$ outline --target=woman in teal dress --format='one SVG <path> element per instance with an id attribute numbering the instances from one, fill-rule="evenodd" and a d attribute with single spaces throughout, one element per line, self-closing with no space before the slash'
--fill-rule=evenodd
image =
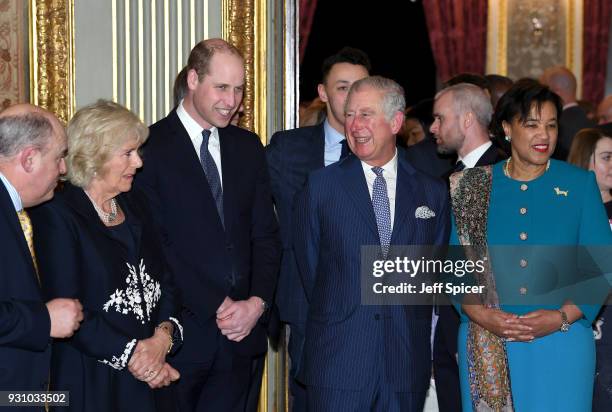
<path id="1" fill-rule="evenodd" d="M 486 286 L 483 296 L 467 298 L 458 308 L 461 314 L 458 349 L 463 411 L 590 411 L 595 367 L 595 351 L 591 324 L 599 308 L 596 297 L 578 299 L 577 293 L 608 285 L 602 278 L 580 283 L 584 274 L 574 269 L 578 260 L 567 250 L 575 250 L 577 245 L 612 245 L 612 235 L 605 225 L 607 219 L 593 174 L 562 162 L 549 159 L 556 145 L 561 102 L 557 95 L 535 81 L 519 81 L 499 100 L 493 122 L 494 127 L 512 146 L 512 158 L 489 167 L 469 169 L 451 176 L 451 195 L 453 203 L 453 220 L 452 243 L 477 246 L 481 257 L 486 256 L 491 265 L 477 281 Z"/>

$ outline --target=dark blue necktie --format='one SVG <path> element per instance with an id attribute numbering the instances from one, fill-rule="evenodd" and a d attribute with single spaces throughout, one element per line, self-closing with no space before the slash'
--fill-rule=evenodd
<path id="1" fill-rule="evenodd" d="M 211 133 L 207 128 L 202 131 L 203 140 L 200 149 L 200 160 L 208 181 L 222 225 L 224 225 L 223 210 L 223 192 L 219 172 L 212 156 L 208 148 L 209 140 Z"/>
<path id="2" fill-rule="evenodd" d="M 344 139 L 340 141 L 341 147 L 341 154 L 339 160 L 341 160 L 345 158 L 351 154 L 352 153 L 348 145 L 348 143 L 346 139 Z"/>
<path id="3" fill-rule="evenodd" d="M 466 166 L 460 159 L 455 165 L 453 170 L 454 172 L 458 172 L 463 170 L 467 167 Z"/>
<path id="4" fill-rule="evenodd" d="M 377 224 L 381 248 L 385 259 L 388 254 L 392 231 L 391 222 L 390 204 L 387 189 L 387 185 L 383 175 L 384 170 L 380 167 L 372 167 L 372 170 L 376 175 L 373 186 L 372 197 L 372 202 Z"/>

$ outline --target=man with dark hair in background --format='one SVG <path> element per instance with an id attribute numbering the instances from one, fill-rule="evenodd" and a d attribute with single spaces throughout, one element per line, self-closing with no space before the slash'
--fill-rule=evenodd
<path id="1" fill-rule="evenodd" d="M 489 84 L 489 88 L 492 106 L 494 110 L 498 101 L 508 89 L 512 86 L 514 82 L 508 77 L 496 74 L 489 74 L 485 76 Z"/>
<path id="2" fill-rule="evenodd" d="M 304 411 L 306 403 L 305 390 L 301 384 L 295 380 L 299 367 L 304 339 L 306 312 L 306 300 L 301 282 L 298 276 L 291 239 L 293 233 L 291 219 L 295 195 L 302 189 L 310 172 L 322 168 L 335 162 L 349 154 L 344 132 L 344 105 L 349 90 L 353 82 L 368 76 L 371 66 L 367 55 L 360 50 L 346 47 L 323 61 L 321 82 L 318 86 L 319 97 L 326 104 L 326 120 L 320 125 L 299 128 L 275 133 L 266 149 L 270 172 L 272 191 L 277 213 L 279 217 L 283 251 L 276 301 L 282 321 L 290 326 L 290 336 L 288 350 L 291 361 L 290 378 L 290 390 L 293 397 L 293 411 Z"/>

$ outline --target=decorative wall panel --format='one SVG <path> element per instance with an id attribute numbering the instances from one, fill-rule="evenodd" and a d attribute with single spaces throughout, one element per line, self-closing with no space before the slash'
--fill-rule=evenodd
<path id="1" fill-rule="evenodd" d="M 27 69 L 27 50 L 28 50 L 26 30 L 27 24 L 27 5 L 21 2 L 17 2 L 10 0 L 0 0 L 0 110 L 18 102 L 24 102 L 29 100 L 27 89 L 28 82 Z"/>

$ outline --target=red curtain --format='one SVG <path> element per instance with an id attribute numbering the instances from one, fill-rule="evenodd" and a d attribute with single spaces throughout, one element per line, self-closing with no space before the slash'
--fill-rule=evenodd
<path id="1" fill-rule="evenodd" d="M 302 62 L 306 48 L 317 4 L 317 0 L 299 0 L 299 53 L 300 63 Z"/>
<path id="2" fill-rule="evenodd" d="M 595 104 L 601 101 L 604 96 L 607 68 L 607 60 L 608 54 L 610 21 L 612 10 L 612 2 L 609 0 L 584 0 L 584 24 L 583 47 L 583 89 L 582 98 Z"/>
<path id="3" fill-rule="evenodd" d="M 439 78 L 444 81 L 457 74 L 465 72 L 484 74 L 486 62 L 486 47 L 488 0 L 423 0 L 423 4 L 430 40 Z"/>

